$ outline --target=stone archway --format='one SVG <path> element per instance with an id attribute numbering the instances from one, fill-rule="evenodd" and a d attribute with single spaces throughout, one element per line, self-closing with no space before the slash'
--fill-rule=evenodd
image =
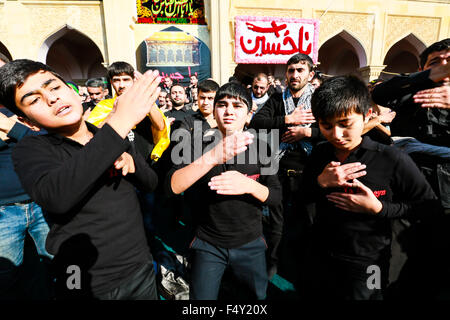
<path id="1" fill-rule="evenodd" d="M 419 56 L 422 51 L 426 49 L 426 45 L 413 34 L 409 34 L 409 35 L 396 42 L 387 52 L 383 64 L 387 66 L 382 70 L 382 78 L 388 79 L 394 76 L 394 74 L 401 73 L 410 73 L 418 71 L 419 67 Z"/>
<path id="2" fill-rule="evenodd" d="M 103 64 L 104 60 L 101 52 L 95 43 L 87 36 L 66 24 L 65 26 L 47 38 L 41 47 L 39 53 L 39 60 L 53 68 L 57 72 L 65 79 L 80 84 L 84 84 L 85 80 L 95 77 L 102 77 L 106 76 L 106 69 Z"/>
<path id="3" fill-rule="evenodd" d="M 329 75 L 359 74 L 358 69 L 367 66 L 367 56 L 363 47 L 359 41 L 347 31 L 344 30 L 327 40 L 319 49 L 319 59 L 318 57 L 319 64 L 318 69 L 322 72 Z"/>

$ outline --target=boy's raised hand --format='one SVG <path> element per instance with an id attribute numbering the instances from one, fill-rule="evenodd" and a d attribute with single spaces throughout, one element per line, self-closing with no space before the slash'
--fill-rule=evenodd
<path id="1" fill-rule="evenodd" d="M 342 193 L 334 192 L 328 195 L 327 194 L 327 199 L 335 204 L 335 206 L 343 210 L 353 212 L 367 213 L 372 214 L 377 214 L 381 211 L 383 207 L 382 203 L 378 200 L 370 188 L 369 188 L 356 179 L 354 181 L 351 185 L 351 187 L 357 190 L 355 193 Z"/>
<path id="2" fill-rule="evenodd" d="M 356 179 L 363 176 L 367 174 L 367 172 L 363 170 L 367 167 L 365 165 L 358 162 L 341 165 L 341 163 L 332 161 L 327 165 L 317 179 L 318 184 L 323 188 L 336 187 L 352 187 L 352 183 L 348 182 L 350 180 Z"/>
<path id="3" fill-rule="evenodd" d="M 212 153 L 213 161 L 217 164 L 221 164 L 233 158 L 238 154 L 247 150 L 247 146 L 253 142 L 253 135 L 248 132 L 236 132 L 223 138 L 221 142 L 217 146 L 212 149 Z"/>
<path id="4" fill-rule="evenodd" d="M 109 125 L 123 138 L 125 138 L 130 130 L 143 119 L 149 112 L 159 95 L 160 90 L 159 86 L 161 79 L 157 70 L 153 71 L 149 70 L 137 79 L 134 84 L 119 97 L 117 99 L 117 103 L 115 111 L 108 120 Z"/>

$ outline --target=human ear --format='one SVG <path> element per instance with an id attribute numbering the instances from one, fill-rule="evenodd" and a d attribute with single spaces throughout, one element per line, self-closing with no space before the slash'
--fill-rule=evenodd
<path id="1" fill-rule="evenodd" d="M 312 71 L 309 73 L 308 82 L 311 81 L 315 74 L 315 73 L 316 72 Z"/>

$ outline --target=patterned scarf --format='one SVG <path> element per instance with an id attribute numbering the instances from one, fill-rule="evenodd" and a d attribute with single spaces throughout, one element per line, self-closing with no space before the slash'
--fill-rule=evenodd
<path id="1" fill-rule="evenodd" d="M 288 87 L 283 91 L 283 99 L 285 110 L 285 114 L 288 115 L 292 113 L 295 109 L 295 108 L 303 105 L 303 110 L 311 109 L 311 97 L 314 91 L 314 87 L 310 83 L 306 83 L 305 89 L 298 102 L 297 101 L 297 106 L 295 106 L 292 95 Z M 309 155 L 312 149 L 312 143 L 305 141 L 301 140 L 294 143 L 287 143 L 281 142 L 278 154 L 278 158 L 281 159 L 287 151 L 302 149 Z M 310 127 L 312 124 L 305 124 L 303 125 L 297 125 L 303 127 Z"/>

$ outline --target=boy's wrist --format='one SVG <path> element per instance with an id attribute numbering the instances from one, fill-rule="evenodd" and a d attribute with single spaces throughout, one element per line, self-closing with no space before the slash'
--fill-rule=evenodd
<path id="1" fill-rule="evenodd" d="M 130 131 L 134 126 L 135 125 L 128 125 L 133 121 L 129 121 L 125 115 L 122 116 L 120 113 L 115 112 L 108 120 L 107 123 L 124 139 L 125 139 Z"/>

